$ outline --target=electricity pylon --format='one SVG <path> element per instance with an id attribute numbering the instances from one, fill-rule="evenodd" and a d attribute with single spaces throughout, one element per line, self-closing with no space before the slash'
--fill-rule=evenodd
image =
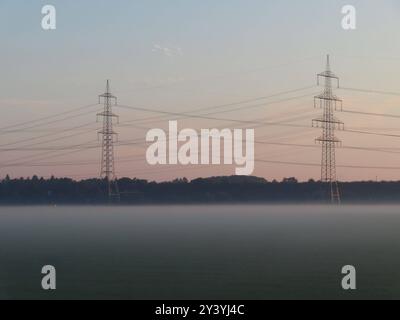
<path id="1" fill-rule="evenodd" d="M 113 119 L 118 119 L 118 116 L 112 112 L 112 102 L 117 103 L 117 98 L 111 94 L 110 89 L 109 80 L 107 80 L 106 88 L 106 92 L 99 96 L 99 104 L 103 98 L 104 103 L 104 111 L 96 115 L 103 118 L 103 129 L 97 133 L 102 136 L 102 149 L 101 170 L 100 177 L 106 180 L 108 197 L 110 202 L 114 199 L 119 202 L 120 196 L 117 178 L 115 174 L 114 149 L 114 142 L 117 136 L 117 133 L 113 131 Z"/>
<path id="2" fill-rule="evenodd" d="M 339 78 L 330 70 L 330 58 L 328 54 L 327 59 L 326 70 L 323 72 L 317 75 L 318 86 L 320 83 L 320 78 L 324 78 L 324 92 L 314 98 L 314 107 L 317 108 L 318 106 L 323 109 L 323 116 L 313 120 L 313 127 L 322 128 L 323 132 L 321 136 L 315 140 L 322 145 L 321 179 L 322 182 L 329 185 L 331 202 L 334 204 L 341 204 L 341 197 L 336 174 L 336 158 L 335 151 L 336 147 L 341 145 L 341 141 L 335 136 L 335 130 L 344 130 L 344 123 L 337 119 L 334 115 L 334 111 L 338 110 L 338 105 L 340 105 L 340 111 L 343 107 L 343 101 L 333 94 L 332 85 L 332 80 L 336 80 L 339 89 Z"/>

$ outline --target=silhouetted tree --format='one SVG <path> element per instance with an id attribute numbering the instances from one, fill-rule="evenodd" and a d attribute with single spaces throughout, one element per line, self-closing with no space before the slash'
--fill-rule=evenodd
<path id="1" fill-rule="evenodd" d="M 226 177 L 199 178 L 191 181 L 185 178 L 160 183 L 140 179 L 122 178 L 118 182 L 120 188 L 122 204 L 133 204 L 182 203 L 289 203 L 326 202 L 328 198 L 329 186 L 313 180 L 303 183 L 294 178 L 286 178 L 280 183 L 275 180 L 271 182 L 259 177 L 232 176 Z M 25 178 L 12 179 L 7 175 L 0 183 L 0 204 L 103 204 L 108 203 L 107 194 L 107 182 L 103 179 L 90 179 L 77 181 L 67 178 L 57 178 L 53 177 L 49 179 L 39 178 L 35 175 L 31 178 Z M 400 202 L 400 182 L 353 182 L 349 183 L 339 183 L 344 202 Z"/>

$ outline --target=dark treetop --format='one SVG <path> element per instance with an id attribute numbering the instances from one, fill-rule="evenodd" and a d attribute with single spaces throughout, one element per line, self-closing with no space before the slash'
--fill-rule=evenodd
<path id="1" fill-rule="evenodd" d="M 197 203 L 201 204 L 206 203 L 321 203 L 329 199 L 327 185 L 311 180 L 305 183 L 300 183 L 294 178 L 287 178 L 280 182 L 274 181 L 270 182 L 262 178 L 237 176 L 223 177 L 201 178 L 190 181 L 184 178 L 160 183 L 137 179 L 123 178 L 118 181 L 121 197 L 121 204 L 130 204 Z M 34 176 L 30 178 L 10 179 L 8 176 L 0 182 L 0 205 L 16 204 L 102 204 L 110 202 L 106 195 L 106 181 L 97 179 L 77 181 L 67 178 L 55 178 L 45 179 Z M 400 202 L 400 182 L 371 182 L 357 182 L 339 183 L 344 203 L 391 203 Z"/>

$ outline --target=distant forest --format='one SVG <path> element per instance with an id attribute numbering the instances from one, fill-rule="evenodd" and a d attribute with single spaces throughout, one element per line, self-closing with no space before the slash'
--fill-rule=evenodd
<path id="1" fill-rule="evenodd" d="M 324 203 L 329 199 L 327 185 L 311 180 L 305 183 L 300 183 L 294 178 L 287 178 L 280 182 L 274 181 L 268 181 L 262 178 L 254 177 L 233 176 L 227 177 L 201 178 L 190 181 L 183 179 L 160 183 L 143 180 L 125 178 L 119 179 L 118 183 L 121 196 L 120 204 L 165 204 L 214 203 Z M 104 204 L 109 202 L 106 192 L 107 180 L 92 179 L 77 181 L 67 178 L 55 178 L 45 179 L 34 176 L 30 178 L 10 179 L 8 176 L 0 182 L 0 205 L 56 204 Z M 400 203 L 400 182 L 356 182 L 340 183 L 341 192 L 344 203 Z"/>

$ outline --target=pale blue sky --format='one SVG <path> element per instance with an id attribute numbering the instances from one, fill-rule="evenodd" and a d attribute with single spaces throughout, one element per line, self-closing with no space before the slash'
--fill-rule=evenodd
<path id="1" fill-rule="evenodd" d="M 117 88 L 122 91 L 139 88 L 143 85 L 177 79 L 194 79 L 266 66 L 324 54 L 328 52 L 332 54 L 380 56 L 399 57 L 400 47 L 395 30 L 400 30 L 399 1 L 381 1 L 371 0 L 353 1 L 309 0 L 305 1 L 227 0 L 118 1 L 95 0 L 75 1 L 16 1 L 2 0 L 0 6 L 0 34 L 2 41 L 2 87 L 7 98 L 71 99 L 71 89 L 81 100 L 95 93 L 96 86 L 105 78 L 113 79 Z M 341 8 L 344 4 L 354 4 L 358 11 L 358 31 L 346 32 L 340 28 Z M 55 4 L 58 16 L 57 31 L 44 32 L 40 26 L 42 4 Z M 152 51 L 153 44 L 182 48 L 183 56 L 165 57 Z M 44 86 L 47 92 L 40 93 Z"/>
<path id="2" fill-rule="evenodd" d="M 192 109 L 255 97 L 315 84 L 315 74 L 324 69 L 324 54 L 331 53 L 333 69 L 341 78 L 343 86 L 396 91 L 400 91 L 400 3 L 396 0 L 343 0 L 282 0 L 172 0 L 112 1 L 100 0 L 70 1 L 64 0 L 42 1 L 0 0 L 0 36 L 1 40 L 0 61 L 0 106 L 3 111 L 0 127 L 62 111 L 96 101 L 98 95 L 103 90 L 105 79 L 111 79 L 113 90 L 123 104 L 188 112 Z M 396 112 L 398 104 L 394 97 L 358 95 L 340 92 L 353 109 L 363 108 L 379 112 L 379 108 L 384 107 L 386 112 Z M 341 27 L 341 9 L 346 3 L 356 6 L 358 22 L 356 31 L 344 31 Z M 46 4 L 53 4 L 57 10 L 57 31 L 43 31 L 41 27 L 41 7 Z M 346 122 L 351 121 L 352 126 L 369 125 L 370 119 L 356 119 L 340 115 Z M 293 168 L 293 175 L 318 177 L 318 172 L 312 169 L 299 173 L 299 168 Z M 121 129 L 124 140 L 145 135 L 143 131 L 125 132 Z M 144 117 L 143 113 L 131 113 L 121 110 L 120 114 L 125 118 Z M 18 168 L 10 172 L 26 174 L 32 172 L 32 168 Z M 259 175 L 278 178 L 284 174 L 271 175 L 260 169 Z M 303 107 L 312 105 L 312 98 L 300 101 Z M 255 112 L 250 118 L 265 117 L 267 113 Z M 350 163 L 357 155 L 345 156 L 343 162 Z M 359 137 L 348 137 L 353 144 L 360 143 Z M 353 178 L 372 178 L 361 173 Z M 2 143 L 8 143 L 11 137 L 2 137 Z M 50 170 L 34 168 L 45 175 Z M 247 115 L 230 113 L 231 118 Z M 194 120 L 186 125 L 202 125 Z M 80 123 L 73 122 L 62 126 L 74 126 Z M 313 142 L 312 136 L 301 142 Z M 279 133 L 279 129 L 273 128 L 271 134 Z M 97 155 L 93 153 L 86 158 L 93 158 Z M 306 161 L 319 160 L 309 157 Z M 375 143 L 387 143 L 377 139 Z M 157 50 L 161 47 L 171 51 Z"/>

